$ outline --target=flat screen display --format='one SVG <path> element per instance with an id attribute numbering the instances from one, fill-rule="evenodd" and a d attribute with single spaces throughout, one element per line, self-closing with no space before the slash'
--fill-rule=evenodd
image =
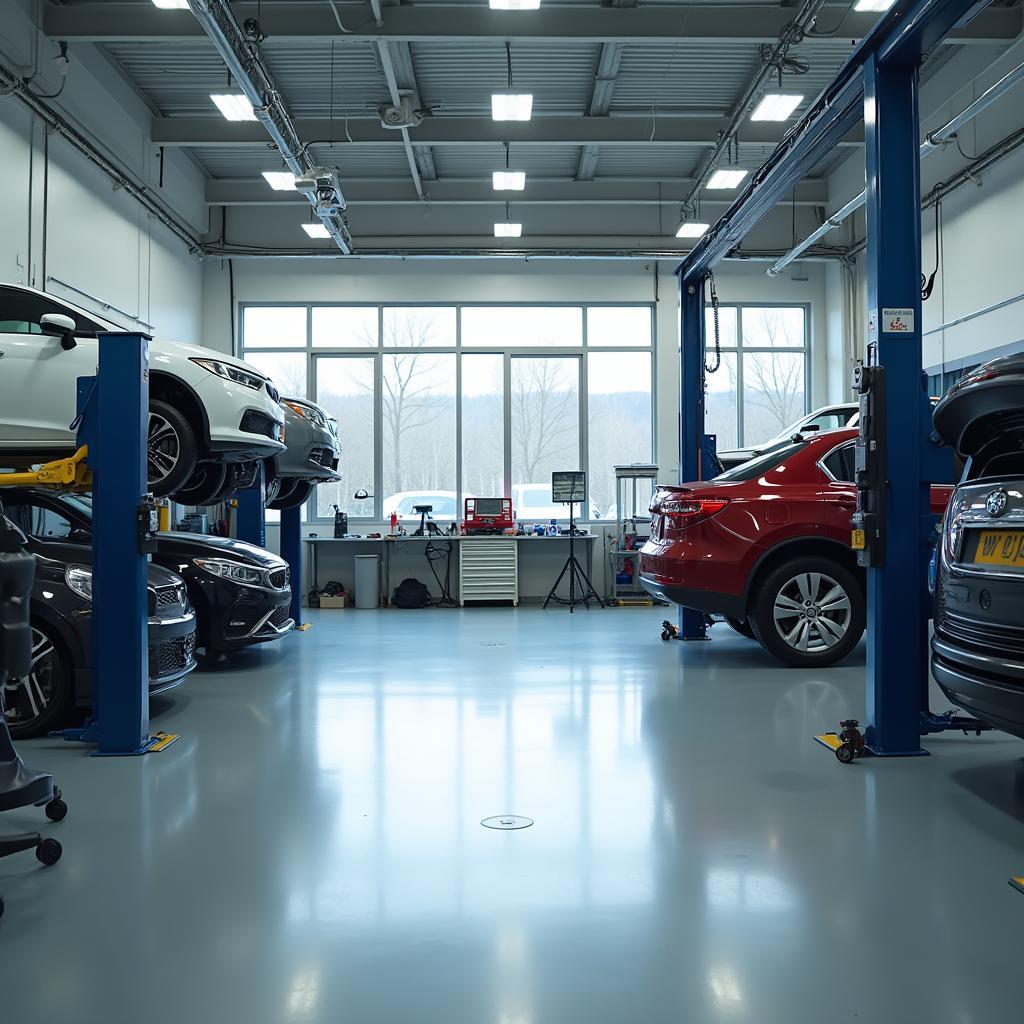
<path id="1" fill-rule="evenodd" d="M 503 498 L 477 498 L 476 501 L 475 511 L 478 516 L 501 516 L 503 512 Z"/>
<path id="2" fill-rule="evenodd" d="M 586 501 L 586 476 L 584 471 L 573 471 L 559 472 L 552 472 L 552 499 L 554 503 L 578 503 Z"/>

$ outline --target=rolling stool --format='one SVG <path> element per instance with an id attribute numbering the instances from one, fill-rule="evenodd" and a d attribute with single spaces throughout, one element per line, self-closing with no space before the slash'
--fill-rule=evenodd
<path id="1" fill-rule="evenodd" d="M 0 811 L 29 806 L 43 806 L 50 821 L 60 821 L 67 815 L 67 807 L 50 774 L 27 768 L 15 750 L 6 720 L 3 699 L 3 680 L 27 675 L 30 668 L 30 634 L 28 628 L 28 601 L 34 574 L 34 559 L 23 550 L 20 535 L 13 531 L 0 529 Z M 0 837 L 0 858 L 33 848 L 38 860 L 46 866 L 54 864 L 61 858 L 62 848 L 58 841 L 35 832 Z M 0 896 L 0 917 L 5 905 Z"/>

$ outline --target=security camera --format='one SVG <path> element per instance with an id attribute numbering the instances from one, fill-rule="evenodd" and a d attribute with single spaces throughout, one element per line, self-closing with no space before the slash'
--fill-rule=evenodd
<path id="1" fill-rule="evenodd" d="M 333 216 L 343 211 L 346 207 L 339 180 L 335 171 L 330 168 L 320 166 L 312 168 L 307 174 L 295 177 L 295 189 L 306 194 L 313 206 L 314 212 L 319 216 Z"/>

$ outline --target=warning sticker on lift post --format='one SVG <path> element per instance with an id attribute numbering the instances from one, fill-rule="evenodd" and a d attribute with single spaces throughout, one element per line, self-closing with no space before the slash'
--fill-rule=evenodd
<path id="1" fill-rule="evenodd" d="M 915 310 L 911 307 L 906 308 L 898 307 L 882 308 L 882 334 L 905 334 L 914 332 Z"/>

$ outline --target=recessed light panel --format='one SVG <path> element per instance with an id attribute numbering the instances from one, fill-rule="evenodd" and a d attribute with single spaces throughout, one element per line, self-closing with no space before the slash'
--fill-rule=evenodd
<path id="1" fill-rule="evenodd" d="M 330 234 L 326 226 L 321 223 L 306 223 L 301 226 L 310 238 L 323 239 L 329 238 Z"/>
<path id="2" fill-rule="evenodd" d="M 265 171 L 261 173 L 272 189 L 276 191 L 290 191 L 294 190 L 295 182 L 295 177 L 292 172 L 284 171 Z"/>
<path id="3" fill-rule="evenodd" d="M 768 93 L 761 100 L 751 115 L 751 121 L 784 121 L 791 117 L 799 105 L 803 102 L 804 96 L 799 94 L 779 93 Z"/>
<path id="4" fill-rule="evenodd" d="M 244 94 L 237 93 L 229 94 L 211 94 L 210 98 L 228 121 L 253 121 L 257 119 L 250 102 Z"/>
<path id="5" fill-rule="evenodd" d="M 533 98 L 532 94 L 520 94 L 507 93 L 503 94 L 492 94 L 492 119 L 496 121 L 530 121 L 532 114 L 532 106 Z"/>
<path id="6" fill-rule="evenodd" d="M 503 222 L 505 223 L 494 223 L 494 236 L 499 238 L 504 237 L 521 237 L 522 233 L 522 223 Z"/>
<path id="7" fill-rule="evenodd" d="M 525 187 L 526 174 L 522 171 L 515 171 L 506 170 L 502 171 L 494 171 L 492 175 L 493 187 L 496 190 L 522 191 Z"/>
<path id="8" fill-rule="evenodd" d="M 734 189 L 742 182 L 749 172 L 744 170 L 728 168 L 716 170 L 711 176 L 706 186 L 708 190 L 719 190 Z"/>
<path id="9" fill-rule="evenodd" d="M 709 225 L 705 223 L 689 222 L 682 223 L 676 233 L 676 238 L 695 238 L 700 237 L 708 231 Z"/>

